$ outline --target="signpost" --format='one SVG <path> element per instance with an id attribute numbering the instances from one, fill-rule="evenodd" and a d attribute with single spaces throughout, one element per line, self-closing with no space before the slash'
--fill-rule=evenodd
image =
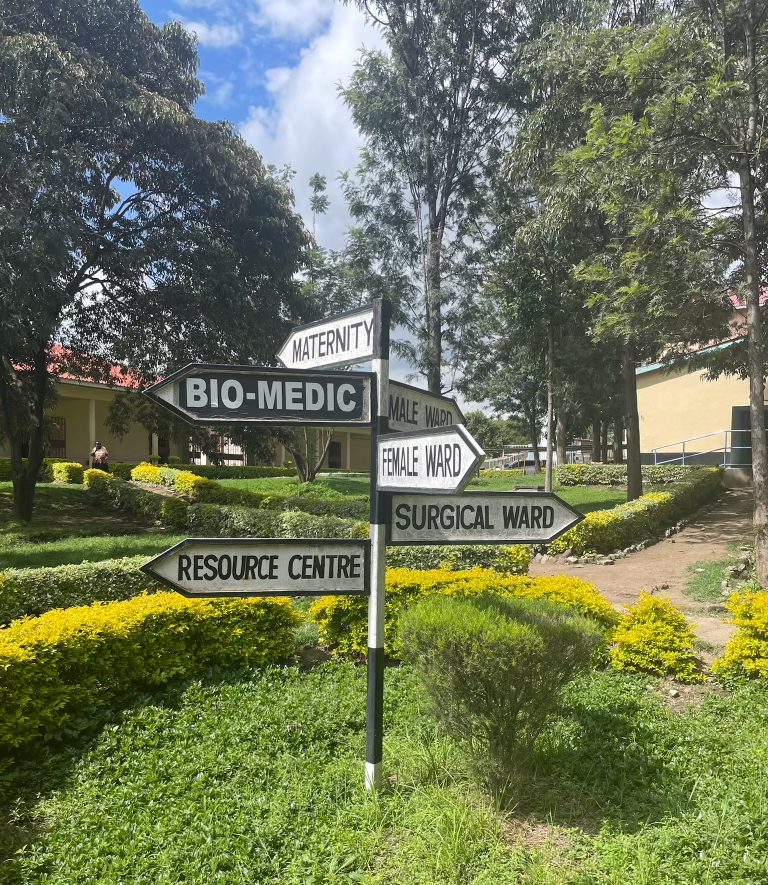
<path id="1" fill-rule="evenodd" d="M 147 397 L 193 424 L 371 426 L 370 540 L 186 539 L 142 566 L 144 572 L 188 597 L 368 594 L 368 630 L 365 786 L 372 789 L 382 786 L 385 582 L 386 544 L 547 543 L 584 517 L 552 493 L 520 492 L 460 494 L 485 454 L 464 426 L 464 417 L 454 400 L 397 382 L 389 383 L 390 303 L 382 299 L 366 307 L 294 329 L 277 356 L 286 369 L 247 366 L 189 365 L 145 390 Z M 318 371 L 323 368 L 348 366 L 371 360 L 373 373 Z"/>
<path id="2" fill-rule="evenodd" d="M 376 464 L 377 487 L 379 491 L 443 492 L 456 493 L 462 490 L 486 454 L 467 430 L 461 424 L 450 427 L 379 436 Z"/>
<path id="3" fill-rule="evenodd" d="M 367 306 L 323 320 L 294 328 L 277 356 L 284 367 L 295 369 L 315 369 L 325 367 L 342 367 L 366 362 L 374 357 L 375 343 L 378 336 L 375 327 L 376 305 Z"/>
<path id="4" fill-rule="evenodd" d="M 180 542 L 140 567 L 143 572 L 190 598 L 236 596 L 296 596 L 369 593 L 369 542 L 364 540 L 307 539 L 300 540 L 235 538 L 231 539 L 207 539 L 189 538 Z"/>
<path id="5" fill-rule="evenodd" d="M 583 519 L 583 515 L 552 492 L 469 492 L 458 496 L 446 495 L 394 495 L 392 502 L 392 518 L 388 541 L 392 544 L 467 544 L 548 543 Z"/>
<path id="6" fill-rule="evenodd" d="M 192 364 L 166 377 L 145 391 L 148 397 L 193 424 L 287 424 L 333 426 L 370 425 L 372 420 L 371 399 L 372 375 L 368 373 L 309 372 L 248 366 L 230 366 Z"/>
<path id="7" fill-rule="evenodd" d="M 455 401 L 451 398 L 430 393 L 413 386 L 389 380 L 389 430 L 405 432 L 418 429 L 427 429 L 466 423 L 463 414 Z"/>

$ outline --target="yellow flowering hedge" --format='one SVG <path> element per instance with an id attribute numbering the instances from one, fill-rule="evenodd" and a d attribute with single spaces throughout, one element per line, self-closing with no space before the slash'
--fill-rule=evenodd
<path id="1" fill-rule="evenodd" d="M 161 468 L 150 463 L 142 462 L 131 470 L 131 479 L 136 482 L 140 482 L 160 485 L 162 484 L 161 473 Z"/>
<path id="2" fill-rule="evenodd" d="M 716 497 L 721 489 L 721 470 L 717 468 L 702 468 L 691 471 L 687 478 L 672 485 L 665 492 L 651 492 L 635 500 L 608 510 L 599 510 L 588 513 L 584 520 L 549 544 L 548 553 L 560 553 L 570 548 L 576 556 L 589 552 L 608 553 L 642 541 Z"/>
<path id="3" fill-rule="evenodd" d="M 488 569 L 477 568 L 461 571 L 442 569 L 425 570 L 395 568 L 387 570 L 386 589 L 385 644 L 390 647 L 396 636 L 400 611 L 415 600 L 439 594 L 469 596 L 491 593 L 503 596 L 546 599 L 573 607 L 608 629 L 617 621 L 617 613 L 591 583 L 565 575 L 533 578 L 521 575 L 504 575 Z M 333 646 L 338 655 L 365 654 L 367 646 L 367 598 L 351 596 L 326 596 L 316 600 L 310 605 L 309 615 L 318 625 L 321 642 Z"/>
<path id="4" fill-rule="evenodd" d="M 727 644 L 724 655 L 713 662 L 712 671 L 719 677 L 734 678 L 732 677 L 768 678 L 768 590 L 758 590 L 732 594 L 726 606 L 732 615 L 729 621 L 739 628 Z"/>
<path id="5" fill-rule="evenodd" d="M 71 462 L 62 461 L 52 464 L 52 473 L 55 481 L 72 484 L 83 484 L 84 469 L 83 465 L 78 462 Z"/>
<path id="6" fill-rule="evenodd" d="M 638 603 L 627 607 L 627 614 L 622 616 L 612 635 L 614 645 L 611 651 L 611 662 L 615 669 L 671 676 L 679 681 L 692 683 L 704 681 L 704 676 L 697 668 L 693 652 L 695 635 L 682 612 L 672 604 L 669 599 L 656 597 L 641 590 Z"/>
<path id="7" fill-rule="evenodd" d="M 112 692 L 133 685 L 158 685 L 176 677 L 193 675 L 209 665 L 256 664 L 278 661 L 290 656 L 294 648 L 293 630 L 301 619 L 287 599 L 189 600 L 174 593 L 162 592 L 125 601 L 53 610 L 37 618 L 21 618 L 0 631 L 0 752 L 6 752 L 45 733 L 54 732 L 78 710 L 99 702 Z"/>

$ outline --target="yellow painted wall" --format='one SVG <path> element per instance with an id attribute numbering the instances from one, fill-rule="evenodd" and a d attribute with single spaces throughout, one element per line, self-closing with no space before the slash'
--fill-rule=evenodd
<path id="1" fill-rule="evenodd" d="M 732 406 L 747 406 L 749 402 L 748 381 L 724 376 L 715 381 L 703 380 L 702 374 L 679 371 L 668 373 L 655 369 L 637 375 L 641 452 L 648 453 L 655 448 L 717 431 L 731 428 Z M 704 451 L 723 445 L 722 437 L 713 436 L 685 446 L 688 451 Z"/>

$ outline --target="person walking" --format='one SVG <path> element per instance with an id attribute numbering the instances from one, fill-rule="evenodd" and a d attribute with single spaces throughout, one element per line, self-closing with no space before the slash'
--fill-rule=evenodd
<path id="1" fill-rule="evenodd" d="M 109 454 L 107 449 L 100 441 L 96 441 L 91 454 L 92 467 L 107 472 L 109 471 L 108 460 Z"/>

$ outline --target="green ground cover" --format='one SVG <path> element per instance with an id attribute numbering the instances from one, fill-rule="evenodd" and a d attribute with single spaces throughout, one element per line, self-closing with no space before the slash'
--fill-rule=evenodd
<path id="1" fill-rule="evenodd" d="M 381 885 L 711 885 L 760 885 L 768 880 L 768 687 L 753 684 L 727 695 L 710 692 L 699 707 L 675 713 L 663 703 L 666 692 L 646 690 L 653 681 L 609 672 L 595 672 L 572 684 L 537 750 L 534 770 L 512 807 L 497 811 L 468 775 L 460 747 L 436 733 L 408 667 L 386 671 L 385 766 L 390 775 L 386 792 L 368 796 L 363 789 L 365 669 L 348 664 L 326 663 L 306 673 L 292 667 L 219 673 L 127 701 L 122 708 L 104 711 L 89 733 L 63 745 L 46 745 L 5 773 L 0 786 L 0 846 L 7 859 L 0 867 L 0 882 L 34 885 L 141 885 L 280 883 L 287 885 L 366 883 Z"/>
<path id="2" fill-rule="evenodd" d="M 33 568 L 92 562 L 142 555 L 150 556 L 158 554 L 184 538 L 186 534 L 173 534 L 158 532 L 129 535 L 72 537 L 44 543 L 17 543 L 5 546 L 3 535 L 0 533 L 0 569 L 9 568 Z"/>
<path id="3" fill-rule="evenodd" d="M 610 508 L 626 501 L 626 490 L 620 488 L 579 486 L 561 487 L 555 484 L 555 492 L 566 501 L 584 512 L 593 510 Z M 498 477 L 485 477 L 472 480 L 467 490 L 479 490 L 500 491 L 509 490 L 522 485 L 536 487 L 544 485 L 544 475 L 506 476 L 500 474 Z M 298 480 L 295 476 L 247 480 L 219 480 L 220 484 L 251 491 L 270 492 L 289 495 L 294 487 L 298 486 Z M 343 494 L 356 495 L 364 495 L 369 493 L 369 478 L 365 476 L 323 476 L 317 481 Z"/>
<path id="4" fill-rule="evenodd" d="M 735 565 L 738 561 L 737 552 L 741 546 L 751 543 L 751 539 L 745 539 L 741 541 L 731 541 L 728 545 L 729 550 L 734 550 L 733 556 L 714 561 L 697 561 L 687 567 L 690 576 L 684 591 L 686 595 L 699 602 L 723 602 L 724 598 L 721 589 L 721 585 L 724 578 L 724 568 Z"/>

